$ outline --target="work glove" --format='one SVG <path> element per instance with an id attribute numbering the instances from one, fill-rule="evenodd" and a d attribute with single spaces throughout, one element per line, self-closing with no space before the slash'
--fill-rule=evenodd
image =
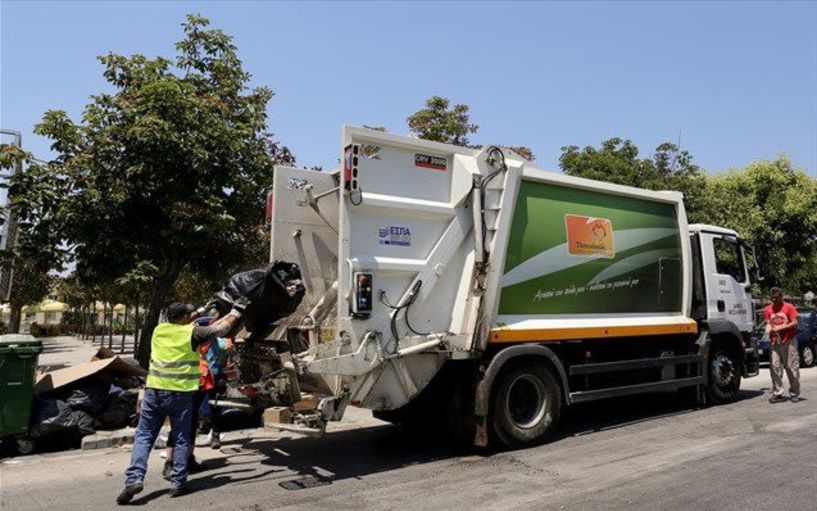
<path id="1" fill-rule="evenodd" d="M 211 300 L 207 302 L 204 306 L 202 306 L 195 310 L 199 317 L 204 316 L 205 316 L 208 312 L 214 308 L 218 300 L 212 299 Z"/>
<path id="2" fill-rule="evenodd" d="M 290 297 L 294 297 L 298 292 L 301 285 L 302 287 L 302 281 L 299 279 L 295 280 L 287 281 L 286 289 L 287 293 Z"/>
<path id="3" fill-rule="evenodd" d="M 232 311 L 229 313 L 237 318 L 240 318 L 246 309 L 251 303 L 249 299 L 245 297 L 240 297 L 233 301 L 232 306 Z"/>

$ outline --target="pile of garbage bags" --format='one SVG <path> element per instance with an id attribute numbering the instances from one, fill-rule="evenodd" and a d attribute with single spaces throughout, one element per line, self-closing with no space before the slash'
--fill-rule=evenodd
<path id="1" fill-rule="evenodd" d="M 109 430 L 135 425 L 136 418 L 136 403 L 138 396 L 138 389 L 123 389 L 114 385 L 97 384 L 73 389 L 63 400 L 56 397 L 40 398 L 36 400 L 29 434 L 31 438 L 36 439 L 55 434 L 65 434 L 78 438 L 95 433 L 99 429 Z"/>
<path id="2" fill-rule="evenodd" d="M 129 362 L 112 354 L 109 350 L 102 348 L 90 362 L 41 374 L 36 383 L 28 436 L 39 443 L 46 439 L 58 444 L 72 444 L 99 430 L 111 430 L 135 425 L 138 419 L 137 410 L 140 389 L 144 387 L 146 372 L 133 361 Z"/>

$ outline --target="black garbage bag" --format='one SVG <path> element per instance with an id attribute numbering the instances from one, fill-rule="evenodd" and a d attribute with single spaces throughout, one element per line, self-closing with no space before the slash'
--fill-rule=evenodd
<path id="1" fill-rule="evenodd" d="M 82 410 L 74 409 L 65 401 L 53 399 L 44 399 L 35 402 L 29 434 L 30 438 L 37 439 L 53 435 L 69 433 L 74 437 L 80 437 L 95 433 L 94 420 L 90 414 Z"/>
<path id="2" fill-rule="evenodd" d="M 88 413 L 82 410 L 73 410 L 71 414 L 71 428 L 73 428 L 80 437 L 90 435 L 96 432 L 94 425 L 94 418 Z"/>
<path id="3" fill-rule="evenodd" d="M 118 393 L 110 400 L 105 408 L 95 415 L 94 427 L 97 429 L 112 429 L 121 428 L 130 425 L 135 416 L 135 410 L 138 393 L 138 389 L 129 389 Z"/>
<path id="4" fill-rule="evenodd" d="M 63 432 L 70 427 L 72 410 L 64 401 L 53 399 L 42 399 L 35 401 L 32 412 L 29 434 L 32 438 L 38 438 L 59 432 Z"/>
<path id="5" fill-rule="evenodd" d="M 271 331 L 275 322 L 295 311 L 300 304 L 305 294 L 305 288 L 302 283 L 300 269 L 297 264 L 277 261 L 265 269 L 250 270 L 233 275 L 225 285 L 222 291 L 216 294 L 216 307 L 220 315 L 228 313 L 235 300 L 242 297 L 249 299 L 250 303 L 242 317 L 246 329 L 252 334 L 250 339 L 261 339 Z"/>
<path id="6" fill-rule="evenodd" d="M 109 399 L 110 384 L 98 384 L 94 385 L 73 389 L 66 399 L 66 404 L 74 410 L 80 410 L 93 415 L 101 411 L 107 406 Z"/>

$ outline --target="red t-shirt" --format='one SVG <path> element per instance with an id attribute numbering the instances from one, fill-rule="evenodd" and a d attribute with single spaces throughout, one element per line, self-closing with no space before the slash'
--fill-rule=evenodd
<path id="1" fill-rule="evenodd" d="M 798 314 L 796 308 L 787 302 L 783 302 L 779 307 L 772 304 L 765 307 L 764 314 L 765 321 L 772 326 L 777 326 L 785 324 L 797 318 Z M 770 339 L 773 344 L 778 341 L 785 343 L 795 337 L 796 333 L 796 327 L 791 327 L 784 330 L 770 333 Z"/>

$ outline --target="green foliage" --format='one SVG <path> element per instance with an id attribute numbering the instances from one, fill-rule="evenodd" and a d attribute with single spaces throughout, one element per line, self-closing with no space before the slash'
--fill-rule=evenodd
<path id="1" fill-rule="evenodd" d="M 11 296 L 11 300 L 12 308 L 36 304 L 42 301 L 48 294 L 54 282 L 54 278 L 35 261 L 29 260 L 21 260 L 15 265 L 14 272 L 14 279 Z"/>
<path id="2" fill-rule="evenodd" d="M 639 158 L 639 150 L 631 141 L 618 138 L 612 138 L 604 141 L 598 149 L 588 145 L 582 149 L 575 145 L 563 147 L 559 165 L 568 175 L 651 189 L 667 189 L 667 185 L 677 179 L 681 180 L 699 174 L 699 168 L 692 163 L 692 158 L 687 151 L 680 151 L 676 145 L 668 142 L 659 145 L 651 158 Z"/>
<path id="3" fill-rule="evenodd" d="M 13 145 L 2 144 L 0 148 L 0 168 L 7 170 L 22 167 L 23 172 L 11 172 L 2 186 L 8 189 L 9 205 L 2 218 L 16 217 L 16 235 L 13 244 L 0 252 L 0 264 L 11 270 L 13 278 L 10 298 L 11 314 L 10 332 L 18 333 L 20 314 L 23 306 L 40 302 L 49 292 L 54 280 L 49 272 L 62 269 L 66 253 L 60 244 L 60 238 L 57 232 L 59 197 L 63 190 L 62 181 L 33 159 L 30 154 Z"/>
<path id="4" fill-rule="evenodd" d="M 531 148 L 524 146 L 512 146 L 508 148 L 515 152 L 529 161 L 534 161 L 536 158 Z"/>
<path id="5" fill-rule="evenodd" d="M 766 278 L 763 287 L 780 286 L 790 293 L 799 294 L 817 287 L 817 181 L 795 167 L 787 157 L 782 156 L 774 160 L 762 160 L 754 162 L 740 170 L 734 169 L 710 178 L 704 201 L 706 222 L 731 228 L 754 243 L 760 259 L 762 272 Z"/>
<path id="6" fill-rule="evenodd" d="M 271 188 L 274 164 L 294 164 L 294 156 L 268 133 L 266 107 L 274 95 L 268 87 L 249 87 L 250 74 L 244 70 L 231 37 L 220 30 L 209 28 L 209 20 L 191 14 L 183 25 L 184 37 L 176 46 L 175 60 L 134 55 L 129 57 L 111 53 L 100 58 L 104 76 L 113 91 L 92 96 L 79 123 L 71 120 L 63 110 L 47 111 L 35 132 L 51 139 L 57 158 L 43 169 L 41 180 L 18 189 L 20 200 L 35 202 L 40 184 L 50 193 L 56 209 L 56 230 L 76 261 L 76 276 L 87 287 L 96 286 L 110 296 L 113 284 L 133 282 L 137 274 L 148 277 L 148 335 L 178 276 L 186 269 L 203 274 L 241 264 L 247 247 L 261 244 L 266 192 Z M 44 216 L 32 215 L 40 223 Z M 142 362 L 148 353 L 139 353 Z"/>
<path id="7" fill-rule="evenodd" d="M 476 133 L 478 126 L 470 123 L 469 106 L 462 104 L 455 105 L 449 110 L 449 99 L 438 96 L 434 96 L 426 101 L 426 107 L 416 112 L 407 118 L 408 128 L 421 139 L 463 146 L 469 145 L 468 134 Z"/>

